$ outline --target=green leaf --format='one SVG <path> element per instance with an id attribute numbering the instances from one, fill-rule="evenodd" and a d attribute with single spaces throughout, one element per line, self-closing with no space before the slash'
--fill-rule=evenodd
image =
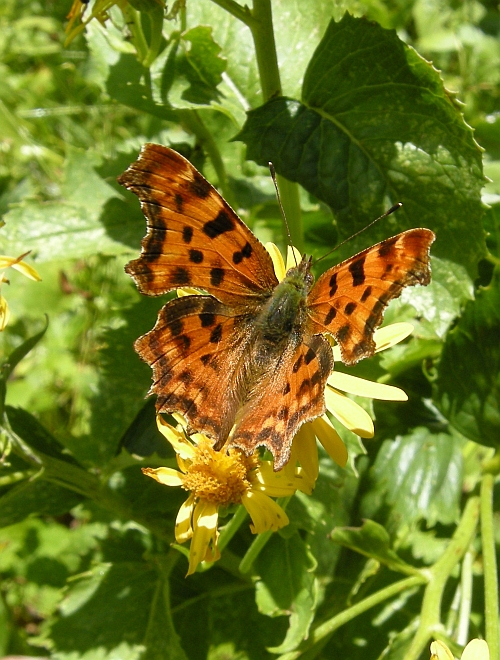
<path id="1" fill-rule="evenodd" d="M 213 39 L 211 27 L 199 26 L 182 34 L 182 41 L 185 45 L 184 55 L 180 57 L 177 66 L 180 73 L 186 76 L 190 86 L 182 93 L 182 98 L 196 104 L 208 104 L 212 100 L 218 100 L 220 95 L 216 88 L 222 80 L 222 74 L 226 67 L 226 59 L 220 56 L 221 48 Z"/>
<path id="2" fill-rule="evenodd" d="M 6 391 L 6 382 L 19 362 L 35 347 L 44 335 L 48 327 L 49 321 L 47 316 L 44 329 L 26 340 L 14 350 L 2 364 L 0 372 L 0 420 L 3 414 Z"/>
<path id="3" fill-rule="evenodd" d="M 57 516 L 66 513 L 84 499 L 74 492 L 39 478 L 33 481 L 26 481 L 12 488 L 0 498 L 0 527 L 5 527 L 21 521 L 33 514 Z"/>
<path id="4" fill-rule="evenodd" d="M 24 409 L 7 406 L 6 411 L 9 423 L 13 431 L 27 444 L 35 450 L 52 457 L 74 464 L 77 462 L 66 452 L 64 452 L 64 447 L 37 419 Z"/>
<path id="5" fill-rule="evenodd" d="M 500 327 L 500 271 L 497 267 L 490 285 L 479 290 L 475 301 L 468 303 L 456 326 L 448 334 L 442 353 L 438 368 L 434 399 L 444 415 L 464 436 L 481 444 L 495 447 L 499 447 L 500 429 L 500 351 L 499 345 Z"/>
<path id="6" fill-rule="evenodd" d="M 108 94 L 117 101 L 147 114 L 166 120 L 177 121 L 177 115 L 166 106 L 156 102 L 152 96 L 150 86 L 145 83 L 145 79 L 150 75 L 150 71 L 139 63 L 134 55 L 128 54 L 122 54 L 118 62 L 110 67 L 110 72 L 106 86 Z"/>
<path id="7" fill-rule="evenodd" d="M 44 635 L 52 640 L 58 650 L 57 658 L 89 658 L 107 658 L 114 657 L 127 660 L 142 658 L 152 659 L 179 660 L 184 658 L 179 646 L 167 633 L 170 628 L 163 601 L 162 582 L 157 572 L 146 564 L 131 562 L 113 564 L 98 564 L 80 581 L 72 584 L 68 594 L 60 607 L 60 617 L 51 621 Z M 157 631 L 153 647 L 149 644 L 153 630 Z M 159 633 L 163 625 L 163 635 Z"/>
<path id="8" fill-rule="evenodd" d="M 65 177 L 61 188 L 62 200 L 57 202 L 41 202 L 25 201 L 13 207 L 5 216 L 6 226 L 3 232 L 6 252 L 14 254 L 31 249 L 38 262 L 72 258 L 80 258 L 98 253 L 103 254 L 121 254 L 127 249 L 120 243 L 110 238 L 101 220 L 101 215 L 107 202 L 119 194 L 100 178 L 93 169 L 98 163 L 97 159 L 88 153 L 74 150 L 70 154 L 65 166 Z"/>
<path id="9" fill-rule="evenodd" d="M 464 265 L 473 276 L 479 259 L 485 252 L 483 233 L 480 222 L 482 213 L 480 191 L 484 181 L 481 168 L 481 153 L 452 96 L 444 89 L 437 71 L 397 37 L 395 32 L 346 14 L 339 23 L 331 22 L 311 61 L 305 76 L 301 101 L 287 98 L 274 99 L 249 113 L 247 121 L 237 138 L 247 143 L 247 157 L 263 165 L 272 160 L 279 173 L 302 186 L 333 209 L 342 236 L 349 236 L 396 202 L 403 202 L 403 208 L 391 219 L 377 225 L 349 245 L 350 252 L 389 235 L 388 225 L 398 230 L 425 225 L 440 231 L 433 252 Z"/>
<path id="10" fill-rule="evenodd" d="M 266 551 L 259 556 L 258 566 L 260 578 L 256 586 L 256 598 L 259 611 L 271 617 L 289 615 L 289 628 L 282 644 L 269 650 L 274 653 L 285 653 L 295 648 L 307 636 L 309 628 L 314 617 L 318 596 L 317 592 L 318 586 L 312 569 L 314 560 L 299 535 L 296 533 L 286 540 L 275 534 L 266 547 Z"/>
<path id="11" fill-rule="evenodd" d="M 462 491 L 463 469 L 463 460 L 460 441 L 452 436 L 445 433 L 433 434 L 425 428 L 417 428 L 408 436 L 397 436 L 394 441 L 388 440 L 382 444 L 370 473 L 371 487 L 364 495 L 361 507 L 361 516 L 369 518 L 381 517 L 388 520 L 385 525 L 390 531 L 404 523 L 410 526 L 412 522 L 424 518 L 430 526 L 438 522 L 449 524 L 455 522 L 459 514 L 459 504 Z"/>
<path id="12" fill-rule="evenodd" d="M 356 551 L 385 565 L 390 569 L 399 572 L 410 575 L 415 574 L 416 569 L 402 560 L 391 548 L 390 537 L 386 530 L 379 524 L 371 520 L 365 520 L 361 528 L 335 528 L 331 534 L 331 539 L 335 542 Z"/>

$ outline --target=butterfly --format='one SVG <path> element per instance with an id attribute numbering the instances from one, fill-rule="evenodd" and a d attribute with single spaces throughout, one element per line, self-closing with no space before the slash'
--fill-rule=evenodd
<path id="1" fill-rule="evenodd" d="M 323 273 L 314 284 L 310 258 L 305 257 L 278 282 L 269 253 L 209 182 L 185 158 L 170 148 L 151 143 L 144 145 L 137 160 L 117 180 L 138 197 L 148 225 L 140 257 L 128 263 L 125 270 L 134 279 L 141 293 L 154 296 L 182 287 L 192 287 L 204 293 L 175 298 L 163 305 L 154 328 L 136 340 L 134 349 L 153 370 L 153 384 L 148 394 L 157 394 L 157 412 L 181 412 L 188 421 L 188 432 L 201 432 L 213 439 L 216 450 L 228 442 L 249 454 L 262 445 L 273 454 L 275 471 L 287 463 L 293 438 L 302 424 L 325 413 L 324 390 L 334 365 L 331 346 L 324 334 L 332 335 L 340 347 L 343 363 L 351 365 L 375 353 L 374 333 L 390 300 L 399 296 L 403 287 L 430 282 L 429 248 L 435 238 L 433 232 L 424 228 L 408 230 L 365 250 Z"/>

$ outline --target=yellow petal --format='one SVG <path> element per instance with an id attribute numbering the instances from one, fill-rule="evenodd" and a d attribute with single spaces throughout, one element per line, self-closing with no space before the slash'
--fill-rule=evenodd
<path id="1" fill-rule="evenodd" d="M 186 438 L 183 433 L 179 431 L 170 425 L 159 415 L 157 415 L 157 425 L 159 430 L 166 439 L 170 442 L 176 453 L 184 459 L 188 459 L 194 457 L 195 450 L 193 446 Z"/>
<path id="2" fill-rule="evenodd" d="M 262 533 L 269 530 L 276 531 L 287 525 L 289 521 L 288 517 L 285 512 L 276 502 L 266 495 L 258 491 L 251 490 L 245 493 L 242 497 L 242 503 L 252 519 L 252 524 L 250 526 L 252 533 Z"/>
<path id="3" fill-rule="evenodd" d="M 362 379 L 354 376 L 337 371 L 335 371 L 328 379 L 327 383 L 338 390 L 360 396 L 368 397 L 374 399 L 398 401 L 407 401 L 408 397 L 404 391 L 396 387 Z"/>
<path id="4" fill-rule="evenodd" d="M 214 555 L 217 538 L 217 532 L 218 514 L 217 505 L 211 502 L 201 501 L 196 504 L 193 515 L 193 535 L 191 540 L 189 560 L 189 569 L 187 575 L 194 573 L 199 563 L 207 557 L 207 551 L 212 547 L 212 552 L 208 554 Z"/>
<path id="5" fill-rule="evenodd" d="M 384 350 L 402 341 L 412 333 L 414 329 L 414 325 L 404 322 L 399 323 L 395 323 L 376 330 L 373 337 L 376 345 L 376 352 Z"/>
<path id="6" fill-rule="evenodd" d="M 176 517 L 175 528 L 175 538 L 178 543 L 183 543 L 192 538 L 193 533 L 192 524 L 192 517 L 195 504 L 195 499 L 194 494 L 191 493 L 185 502 L 181 506 Z"/>
<path id="7" fill-rule="evenodd" d="M 271 497 L 284 497 L 294 494 L 297 489 L 295 471 L 293 471 L 283 469 L 277 472 L 273 471 L 273 463 L 270 461 L 261 461 L 258 468 L 252 471 L 250 476 L 252 485 L 252 488 L 264 492 Z"/>
<path id="8" fill-rule="evenodd" d="M 325 389 L 325 401 L 327 409 L 347 428 L 361 437 L 366 438 L 371 438 L 374 434 L 374 427 L 371 419 L 367 412 L 356 403 L 341 393 L 328 386 Z"/>
<path id="9" fill-rule="evenodd" d="M 430 647 L 431 655 L 431 660 L 454 660 L 454 656 L 445 644 L 438 640 L 432 642 Z"/>
<path id="10" fill-rule="evenodd" d="M 273 263 L 274 271 L 278 281 L 282 281 L 284 278 L 286 273 L 285 264 L 281 253 L 276 245 L 271 242 L 265 244 L 266 249 L 270 255 Z"/>
<path id="11" fill-rule="evenodd" d="M 154 468 L 142 468 L 142 472 L 146 475 L 154 479 L 161 484 L 169 486 L 182 486 L 183 482 L 183 475 L 176 470 L 166 467 Z"/>
<path id="12" fill-rule="evenodd" d="M 316 419 L 311 423 L 315 434 L 330 457 L 341 467 L 345 467 L 348 459 L 347 449 L 340 436 L 336 430 L 325 416 Z"/>
<path id="13" fill-rule="evenodd" d="M 489 660 L 490 656 L 488 645 L 485 640 L 474 639 L 468 643 L 464 650 L 462 655 L 461 660 Z"/>
<path id="14" fill-rule="evenodd" d="M 35 281 L 41 281 L 41 279 L 35 268 L 34 268 L 22 260 L 29 252 L 29 251 L 15 258 L 4 255 L 0 255 L 0 270 L 11 267 L 20 272 L 27 277 Z"/>
<path id="15" fill-rule="evenodd" d="M 179 297 L 183 297 L 191 295 L 200 295 L 200 291 L 196 289 L 188 287 L 181 287 L 176 290 L 177 296 Z"/>
<path id="16" fill-rule="evenodd" d="M 302 425 L 295 437 L 293 442 L 292 449 L 304 472 L 308 479 L 312 482 L 313 487 L 319 475 L 319 466 L 318 451 L 316 443 L 316 434 L 311 423 L 307 423 Z"/>
<path id="17" fill-rule="evenodd" d="M 402 341 L 412 333 L 414 329 L 413 325 L 405 322 L 401 322 L 386 326 L 375 331 L 373 338 L 376 345 L 375 352 L 379 352 L 385 350 Z M 339 345 L 335 345 L 333 349 L 334 361 L 341 361 L 341 354 Z"/>
<path id="18" fill-rule="evenodd" d="M 297 248 L 288 246 L 287 250 L 286 271 L 287 271 L 291 268 L 295 267 L 302 262 L 302 256 L 300 252 Z"/>
<path id="19" fill-rule="evenodd" d="M 0 295 L 0 331 L 4 330 L 10 318 L 10 313 L 7 301 L 4 297 Z"/>

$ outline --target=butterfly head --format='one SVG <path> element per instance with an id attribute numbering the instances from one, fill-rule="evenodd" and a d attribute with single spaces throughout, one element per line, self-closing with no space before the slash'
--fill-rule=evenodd
<path id="1" fill-rule="evenodd" d="M 306 293 L 311 287 L 314 282 L 314 276 L 311 271 L 312 257 L 308 257 L 307 255 L 303 255 L 301 262 L 297 265 L 289 269 L 286 273 L 285 280 L 295 285 L 299 288 L 304 289 Z"/>

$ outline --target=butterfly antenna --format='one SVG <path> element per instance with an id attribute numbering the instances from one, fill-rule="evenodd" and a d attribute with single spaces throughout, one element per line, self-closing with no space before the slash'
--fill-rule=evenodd
<path id="1" fill-rule="evenodd" d="M 317 259 L 315 263 L 317 263 L 326 257 L 352 239 L 356 237 L 371 227 L 376 223 L 381 220 L 387 217 L 396 211 L 404 205 L 399 202 L 394 205 L 388 210 L 380 216 L 361 229 L 350 236 L 344 240 L 324 255 Z"/>
<path id="2" fill-rule="evenodd" d="M 292 252 L 296 267 L 298 265 L 293 244 L 289 227 L 283 206 L 281 200 L 276 177 L 276 172 L 274 166 L 272 162 L 268 162 L 268 164 L 272 180 L 274 185 L 279 206 L 282 217 L 286 231 L 288 239 L 289 246 L 292 248 Z"/>

